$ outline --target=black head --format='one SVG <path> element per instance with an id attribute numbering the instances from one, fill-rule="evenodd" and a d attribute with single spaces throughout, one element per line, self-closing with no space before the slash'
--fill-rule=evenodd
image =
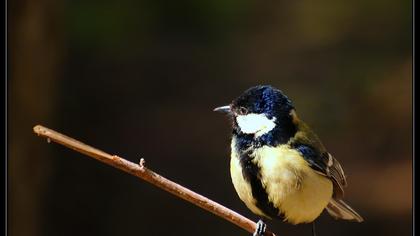
<path id="1" fill-rule="evenodd" d="M 253 140 L 271 143 L 278 143 L 288 139 L 295 131 L 295 127 L 292 120 L 291 111 L 295 109 L 290 99 L 279 90 L 273 87 L 266 85 L 262 86 L 256 86 L 247 90 L 237 98 L 228 106 L 216 108 L 215 111 L 221 111 L 228 112 L 233 118 L 233 134 L 250 138 Z"/>
<path id="2" fill-rule="evenodd" d="M 279 90 L 273 87 L 268 85 L 262 86 L 256 86 L 251 88 L 247 90 L 232 102 L 230 106 L 231 110 L 234 114 L 244 115 L 252 113 L 257 114 L 265 114 L 270 120 L 273 116 L 278 118 L 282 116 L 289 115 L 290 111 L 294 108 L 290 99 Z"/>

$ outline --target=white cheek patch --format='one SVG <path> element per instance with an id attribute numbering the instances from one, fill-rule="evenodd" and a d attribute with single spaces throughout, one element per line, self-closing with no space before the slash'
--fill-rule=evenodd
<path id="1" fill-rule="evenodd" d="M 238 115 L 236 118 L 238 125 L 243 133 L 250 134 L 254 134 L 256 138 L 257 137 L 258 137 L 269 132 L 270 131 L 276 126 L 275 122 L 276 118 L 274 116 L 272 119 L 268 119 L 264 114 L 260 114 L 250 113 L 251 114 L 243 115 Z"/>

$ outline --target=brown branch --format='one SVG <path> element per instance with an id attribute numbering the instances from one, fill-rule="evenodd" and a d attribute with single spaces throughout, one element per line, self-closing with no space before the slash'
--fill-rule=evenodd
<path id="1" fill-rule="evenodd" d="M 97 160 L 119 169 L 123 171 L 138 177 L 176 196 L 192 203 L 244 229 L 249 232 L 253 233 L 256 228 L 256 223 L 245 217 L 209 199 L 186 188 L 159 175 L 144 166 L 144 159 L 141 160 L 139 164 L 128 161 L 118 156 L 109 154 L 93 147 L 87 145 L 79 141 L 37 124 L 33 129 L 37 135 L 47 138 L 48 142 L 52 141 L 60 144 L 91 157 Z M 266 231 L 267 236 L 271 235 L 275 236 L 272 232 Z"/>

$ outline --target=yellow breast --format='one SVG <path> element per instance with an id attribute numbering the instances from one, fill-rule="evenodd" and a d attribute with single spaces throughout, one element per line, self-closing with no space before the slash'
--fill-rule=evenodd
<path id="1" fill-rule="evenodd" d="M 312 222 L 320 215 L 332 197 L 333 188 L 331 180 L 323 176 L 316 173 L 296 150 L 291 149 L 286 145 L 281 145 L 277 147 L 263 147 L 255 150 L 253 162 L 259 166 L 260 170 L 262 183 L 267 193 L 270 202 L 284 214 L 285 220 L 293 224 Z M 253 213 L 260 215 L 265 216 L 261 210 L 256 207 L 256 201 L 252 195 L 251 185 L 242 177 L 242 169 L 237 155 L 232 148 L 231 163 L 231 175 L 233 184 L 240 198 Z M 235 140 L 232 140 L 232 147 L 233 149 Z"/>
<path id="2" fill-rule="evenodd" d="M 240 164 L 239 159 L 236 154 L 237 153 L 232 152 L 230 166 L 230 170 L 231 174 L 232 182 L 237 193 L 239 197 L 252 212 L 258 215 L 263 216 L 270 218 L 270 217 L 265 215 L 256 205 L 256 201 L 252 194 L 252 191 L 251 186 L 244 178 L 242 174 L 242 168 Z"/>

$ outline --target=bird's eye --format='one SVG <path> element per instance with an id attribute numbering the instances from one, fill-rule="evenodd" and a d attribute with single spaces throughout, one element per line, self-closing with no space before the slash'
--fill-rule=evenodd
<path id="1" fill-rule="evenodd" d="M 239 109 L 239 113 L 240 115 L 244 115 L 248 113 L 248 109 L 244 107 L 240 107 Z"/>

